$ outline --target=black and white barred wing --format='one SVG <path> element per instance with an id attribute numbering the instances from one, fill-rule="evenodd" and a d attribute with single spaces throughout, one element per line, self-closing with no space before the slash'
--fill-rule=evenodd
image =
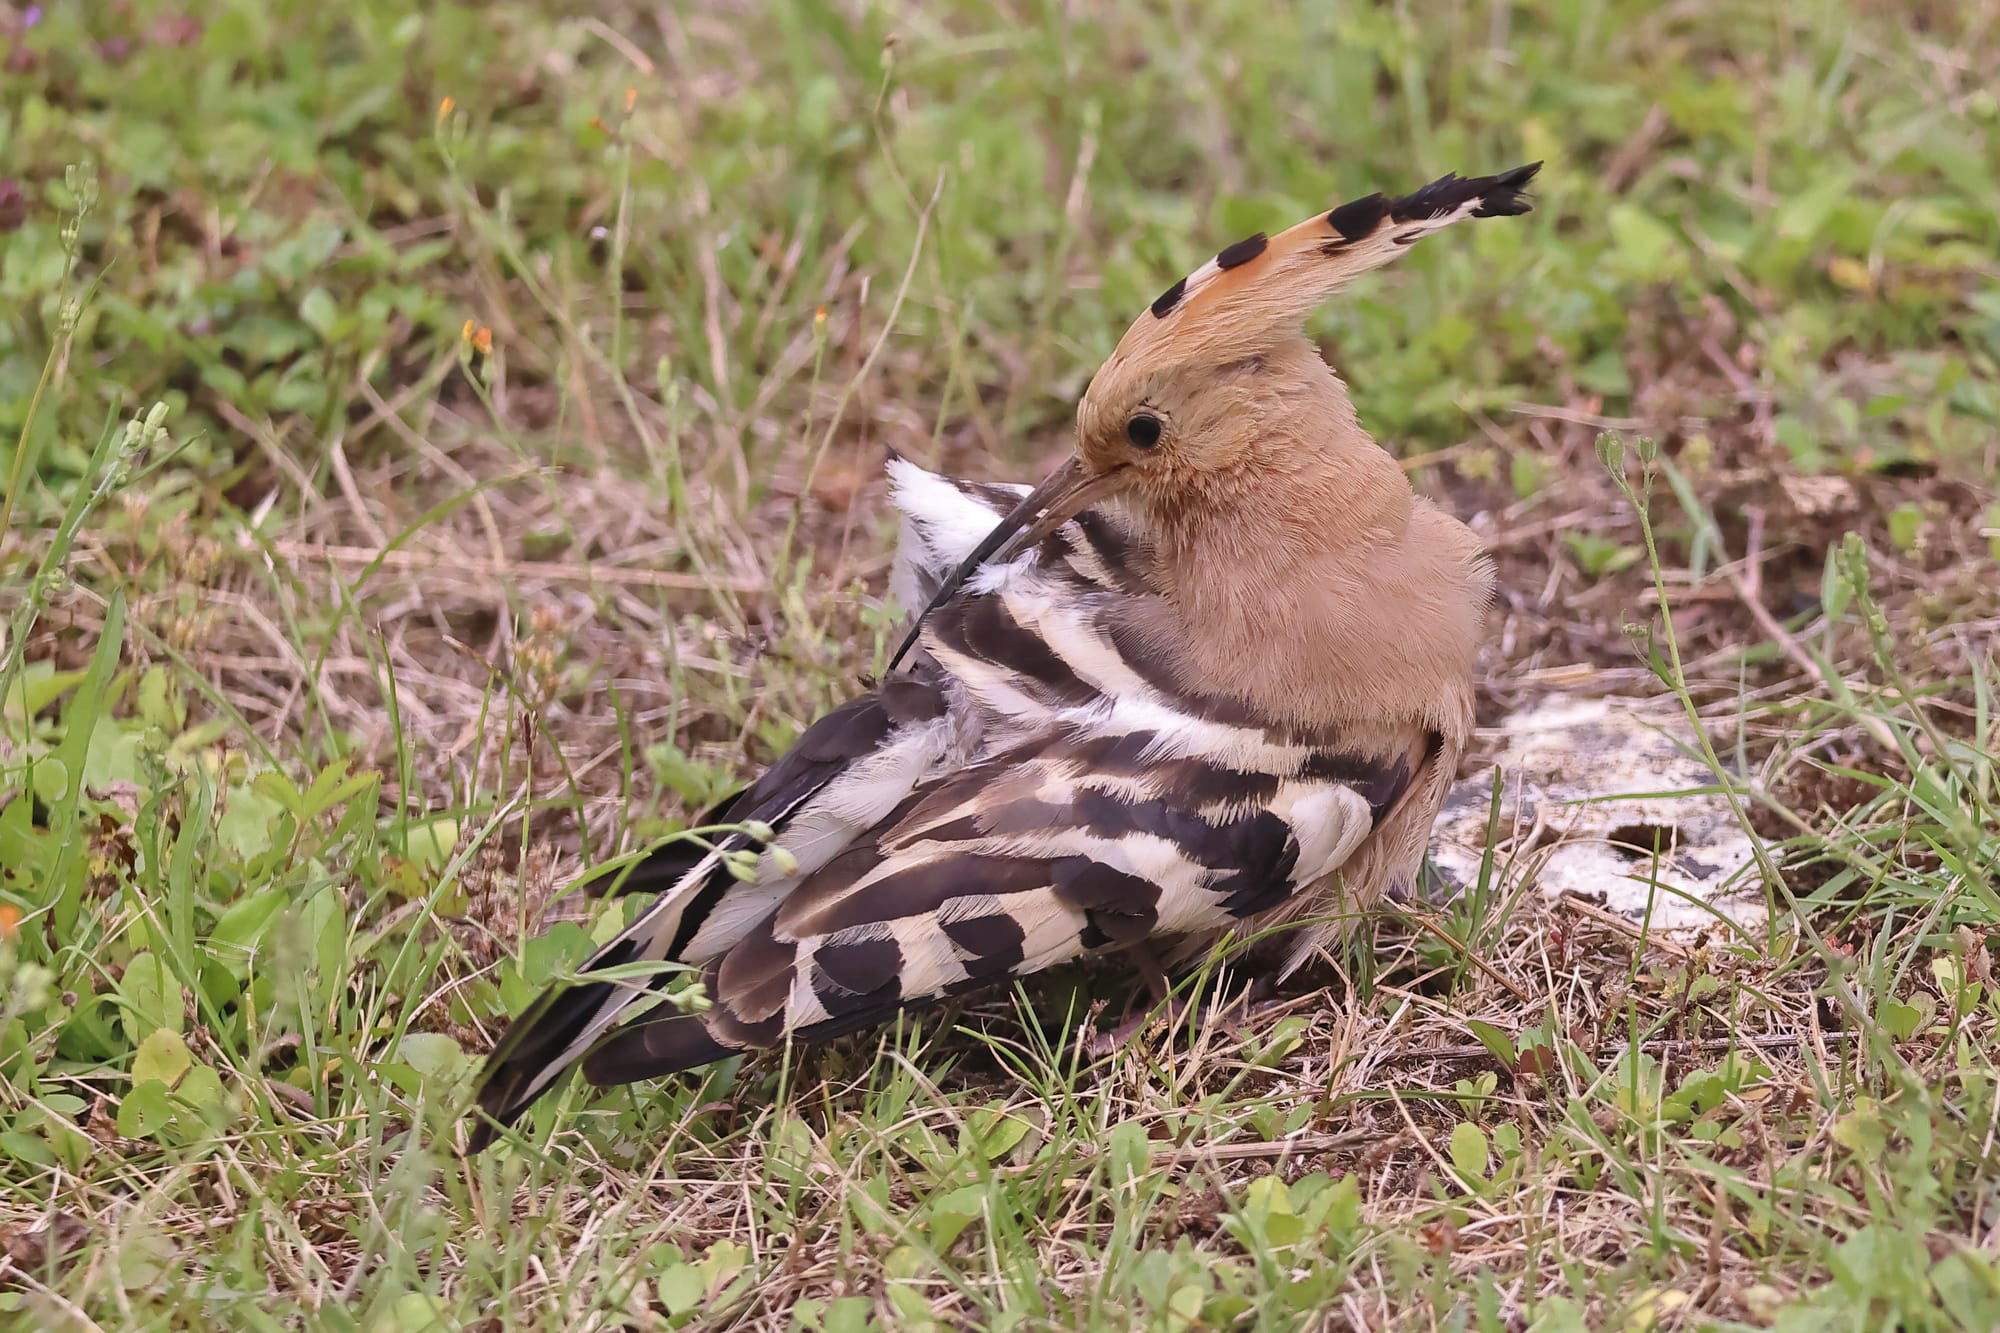
<path id="1" fill-rule="evenodd" d="M 1248 772 L 1143 731 L 1091 735 L 1052 730 L 916 792 L 877 838 L 850 848 L 794 889 L 776 911 L 704 970 L 712 1010 L 640 1025 L 614 1035 L 587 1058 L 584 1072 L 593 1082 L 610 1084 L 687 1068 L 744 1048 L 825 1039 L 884 1021 L 900 1008 L 1030 974 L 1085 956 L 1153 940 L 1206 935 L 1263 913 L 1337 870 L 1373 830 L 1381 809 L 1361 782 L 1324 777 L 1311 755 L 1301 755 L 1288 772 Z M 1385 767 L 1367 775 L 1394 784 Z"/>
<path id="2" fill-rule="evenodd" d="M 890 677 L 874 691 L 841 705 L 811 725 L 784 756 L 755 781 L 724 798 L 695 821 L 697 827 L 756 822 L 793 834 L 776 840 L 808 871 L 884 816 L 905 793 L 964 748 L 947 743 L 939 722 L 948 708 L 939 671 L 923 664 Z M 903 524 L 890 581 L 892 594 L 905 609 L 923 606 L 945 577 L 1016 502 L 1026 487 L 945 479 L 900 459 L 889 467 Z M 669 843 L 633 867 L 602 876 L 592 887 L 622 893 L 665 893 L 699 878 L 701 892 L 718 898 L 731 881 L 717 858 L 692 841 Z M 707 906 L 689 912 L 690 921 L 707 917 Z M 750 846 L 741 838 L 729 841 L 726 851 Z"/>
<path id="3" fill-rule="evenodd" d="M 739 798 L 711 815 L 710 823 L 761 821 L 777 831 L 772 845 L 787 852 L 796 870 L 776 875 L 767 864 L 754 886 L 736 881 L 715 858 L 650 887 L 667 887 L 689 900 L 666 956 L 700 963 L 731 947 L 756 920 L 774 909 L 808 876 L 849 845 L 873 832 L 919 784 L 962 768 L 1027 726 L 1042 724 L 1033 707 L 1007 709 L 1005 730 L 993 731 L 1000 714 L 969 693 L 928 653 L 866 695 L 833 711 L 808 729 L 789 752 Z M 1019 498 L 1019 487 L 948 480 L 899 460 L 891 465 L 893 496 L 905 520 L 893 579 L 906 606 L 922 606 L 941 579 L 967 555 Z M 1046 596 L 1073 597 L 1127 585 L 1131 558 L 1119 529 L 1095 515 L 1084 515 L 1023 560 L 1022 569 L 1035 572 Z"/>
<path id="4" fill-rule="evenodd" d="M 795 869 L 790 875 L 772 874 L 773 857 L 755 882 L 738 881 L 724 862 L 728 853 L 763 849 L 743 833 L 722 834 L 711 848 L 691 839 L 668 843 L 629 869 L 604 877 L 597 886 L 624 893 L 657 893 L 655 903 L 580 969 L 593 972 L 633 963 L 673 961 L 701 963 L 726 953 L 808 876 L 884 821 L 919 784 L 964 765 L 982 749 L 983 711 L 952 704 L 953 693 L 936 663 L 922 660 L 815 722 L 763 776 L 703 814 L 699 826 L 760 823 L 774 830 L 773 845 L 787 852 Z M 486 1064 L 479 1096 L 481 1108 L 502 1123 L 510 1122 L 654 990 L 643 982 L 598 981 L 551 988 L 512 1022 Z M 942 579 L 1018 499 L 1018 490 L 993 484 L 950 482 L 907 463 L 895 467 L 895 499 L 905 518 L 894 582 L 906 607 L 920 607 Z"/>
<path id="5" fill-rule="evenodd" d="M 796 744 L 755 783 L 702 817 L 705 824 L 761 823 L 776 831 L 772 842 L 792 853 L 796 873 L 743 882 L 730 873 L 724 857 L 760 846 L 741 830 L 718 835 L 710 847 L 691 842 L 670 843 L 634 868 L 622 890 L 659 893 L 645 911 L 578 970 L 587 972 L 646 962 L 701 962 L 729 950 L 799 882 L 895 809 L 921 781 L 955 764 L 966 746 L 947 703 L 940 673 L 932 664 L 919 667 L 834 710 L 805 730 Z M 551 987 L 511 1023 L 485 1065 L 478 1097 L 480 1107 L 501 1124 L 510 1123 L 635 1007 L 655 994 L 663 975 L 652 980 L 599 980 Z M 474 1151 L 491 1138 L 489 1125 L 474 1128 Z"/>
<path id="6" fill-rule="evenodd" d="M 712 1010 L 627 1024 L 658 989 L 648 981 L 598 981 L 552 990 L 517 1020 L 487 1063 L 479 1105 L 507 1124 L 579 1059 L 593 1082 L 612 1083 L 683 1069 L 792 1036 L 814 1041 L 881 1021 L 899 1008 L 1144 940 L 1212 932 L 1281 904 L 1349 857 L 1409 782 L 1410 755 L 1352 755 L 1321 739 L 1274 737 L 1225 701 L 1192 697 L 1167 672 L 1140 627 L 1158 602 L 1126 530 L 1111 517 L 1087 513 L 1009 564 L 981 571 L 962 594 L 934 612 L 913 667 L 814 724 L 782 760 L 712 818 L 767 823 L 794 869 L 743 883 L 729 876 L 721 856 L 750 844 L 738 833 L 687 860 L 665 862 L 643 886 L 663 889 L 654 903 L 584 969 L 673 960 L 702 966 Z M 963 557 L 1017 498 L 1012 489 L 951 482 L 899 464 L 896 497 L 907 519 L 901 593 L 915 599 Z"/>
<path id="7" fill-rule="evenodd" d="M 1108 552 L 1079 531 L 1060 550 L 1045 550 L 976 576 L 970 591 L 935 611 L 923 647 L 970 709 L 988 718 L 978 760 L 919 786 L 868 838 L 859 840 L 789 890 L 774 910 L 704 969 L 712 1010 L 648 1023 L 610 1037 L 584 1063 L 590 1080 L 608 1084 L 664 1073 L 792 1037 L 812 1042 L 881 1022 L 902 1007 L 1042 970 L 1091 953 L 1215 932 L 1270 910 L 1338 870 L 1403 795 L 1420 755 L 1420 742 L 1374 755 L 1349 753 L 1328 737 L 1274 736 L 1223 701 L 1192 698 L 1152 656 L 1130 618 L 1134 599 L 1075 569 L 1077 553 L 1101 566 Z"/>

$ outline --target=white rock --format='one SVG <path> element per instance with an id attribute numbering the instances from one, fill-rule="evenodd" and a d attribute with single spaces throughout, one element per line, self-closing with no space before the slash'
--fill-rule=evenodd
<path id="1" fill-rule="evenodd" d="M 1668 930 L 1718 925 L 1718 915 L 1747 928 L 1761 923 L 1767 914 L 1751 834 L 1739 823 L 1697 747 L 1683 715 L 1605 699 L 1556 696 L 1506 720 L 1495 765 L 1502 779 L 1496 872 L 1512 883 L 1525 876 L 1543 895 L 1582 894 L 1629 920 Z M 1449 882 L 1462 886 L 1477 883 L 1493 802 L 1493 768 L 1458 783 L 1444 806 L 1434 835 L 1433 862 Z"/>

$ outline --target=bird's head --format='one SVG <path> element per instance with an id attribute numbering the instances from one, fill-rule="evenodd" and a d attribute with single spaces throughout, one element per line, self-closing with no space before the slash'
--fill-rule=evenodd
<path id="1" fill-rule="evenodd" d="M 1282 493 L 1287 474 L 1380 452 L 1362 432 L 1332 370 L 1302 333 L 1305 318 L 1350 278 L 1394 260 L 1419 238 L 1463 218 L 1516 215 L 1530 209 L 1522 193 L 1540 168 L 1539 162 L 1496 175 L 1469 179 L 1450 174 L 1400 199 L 1374 194 L 1342 204 L 1271 237 L 1260 234 L 1229 246 L 1166 291 L 1135 321 L 1094 377 L 1078 409 L 1076 451 L 999 525 L 940 590 L 932 606 L 950 597 L 973 568 L 1030 546 L 1083 510 L 1119 495 L 1144 518 L 1194 516 L 1247 490 Z M 1384 475 L 1379 468 L 1353 469 L 1357 493 Z M 1356 493 L 1363 507 L 1378 497 Z"/>

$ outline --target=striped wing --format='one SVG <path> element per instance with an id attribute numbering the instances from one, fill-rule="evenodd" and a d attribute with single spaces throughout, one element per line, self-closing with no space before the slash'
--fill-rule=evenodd
<path id="1" fill-rule="evenodd" d="M 788 753 L 744 792 L 703 816 L 705 824 L 763 822 L 779 832 L 774 844 L 791 854 L 799 869 L 790 876 L 766 875 L 748 886 L 728 874 L 719 857 L 673 843 L 628 878 L 624 891 L 676 891 L 685 902 L 665 957 L 703 963 L 728 948 L 831 857 L 878 826 L 921 781 L 973 761 L 989 749 L 992 709 L 970 705 L 928 653 L 870 693 L 836 709 L 807 729 Z M 889 467 L 904 525 L 891 584 L 905 606 L 922 606 L 938 583 L 1018 500 L 1023 488 L 1003 484 L 947 479 L 898 459 Z M 1073 590 L 1129 590 L 1139 586 L 1130 569 L 1136 562 L 1123 528 L 1101 515 L 1086 514 L 1049 538 L 1038 558 L 1058 582 Z M 737 834 L 721 845 L 727 851 L 753 845 Z"/>
<path id="2" fill-rule="evenodd" d="M 1334 874 L 1401 798 L 1429 740 L 1364 754 L 1343 749 L 1337 737 L 1274 734 L 1222 699 L 1196 697 L 1175 680 L 1145 633 L 1147 595 L 1115 528 L 1065 529 L 1040 550 L 979 576 L 971 589 L 937 611 L 924 632 L 925 657 L 943 669 L 988 736 L 1008 738 L 968 765 L 919 785 L 875 830 L 787 889 L 774 909 L 703 969 L 712 1009 L 643 1023 L 609 1037 L 584 1062 L 586 1077 L 606 1085 L 695 1066 L 744 1048 L 823 1039 L 880 1022 L 901 1008 L 1151 939 L 1207 935 L 1283 905 L 1302 889 Z"/>
<path id="3" fill-rule="evenodd" d="M 1197 697 L 1175 680 L 1147 616 L 1161 607 L 1127 528 L 1092 511 L 1009 564 L 981 571 L 963 592 L 932 615 L 912 668 L 818 721 L 758 782 L 711 814 L 719 821 L 762 820 L 797 863 L 796 873 L 743 883 L 728 875 L 720 854 L 749 845 L 739 833 L 702 852 L 673 851 L 633 876 L 661 896 L 583 970 L 669 960 L 701 965 L 713 1006 L 707 1013 L 625 1022 L 657 989 L 643 980 L 554 987 L 517 1019 L 487 1062 L 478 1103 L 498 1123 L 511 1123 L 578 1059 L 593 1083 L 616 1083 L 683 1069 L 792 1037 L 816 1041 L 879 1022 L 900 1008 L 1155 937 L 1200 936 L 1277 907 L 1339 868 L 1399 798 L 1421 756 L 1421 740 L 1356 753 L 1332 738 L 1272 734 L 1226 700 Z M 895 591 L 917 604 L 1019 497 L 1013 488 L 949 481 L 900 462 L 891 466 L 905 527 Z M 474 1151 L 492 1138 L 490 1125 L 473 1131 Z"/>
<path id="4" fill-rule="evenodd" d="M 851 847 L 797 887 L 778 910 L 703 971 L 713 1009 L 638 1025 L 614 1035 L 584 1061 L 589 1080 L 608 1085 L 695 1066 L 744 1048 L 825 1039 L 881 1022 L 900 1009 L 1149 940 L 1206 935 L 1266 912 L 1340 868 L 1401 791 L 1407 766 L 1360 763 L 1306 750 L 1252 772 L 1178 745 L 1151 731 L 1087 734 L 1055 729 L 916 792 L 879 836 Z"/>
<path id="5" fill-rule="evenodd" d="M 946 762 L 955 744 L 941 676 L 934 666 L 922 665 L 822 717 L 758 782 L 703 817 L 706 823 L 761 821 L 778 830 L 775 843 L 795 852 L 801 876 L 824 864 L 853 837 L 885 817 L 922 779 Z M 774 906 L 797 878 L 745 884 L 729 873 L 723 856 L 754 847 L 746 833 L 733 832 L 716 839 L 712 849 L 690 842 L 671 843 L 640 864 L 619 889 L 660 892 L 655 902 L 579 970 L 592 971 L 645 962 L 699 962 L 725 951 Z M 513 1020 L 485 1064 L 478 1096 L 480 1107 L 501 1124 L 511 1123 L 632 1009 L 655 992 L 646 982 L 592 981 L 553 986 Z M 473 1152 L 491 1140 L 491 1126 L 481 1123 L 472 1133 Z"/>
<path id="6" fill-rule="evenodd" d="M 921 782 L 970 763 L 982 751 L 983 714 L 975 708 L 950 706 L 953 692 L 936 662 L 924 659 L 820 719 L 758 780 L 704 813 L 697 826 L 760 822 L 776 830 L 775 842 L 796 860 L 797 873 L 744 883 L 729 873 L 723 856 L 757 846 L 742 832 L 719 837 L 712 848 L 692 840 L 669 842 L 629 869 L 598 879 L 596 890 L 660 895 L 638 919 L 585 963 L 584 972 L 643 962 L 706 962 L 728 951 L 784 901 L 800 882 L 887 818 Z M 512 1121 L 653 990 L 639 983 L 599 981 L 551 988 L 514 1020 L 486 1062 L 478 1099 L 482 1109 L 502 1124 Z M 900 460 L 891 466 L 896 499 L 905 521 L 892 586 L 906 606 L 921 606 L 940 581 L 1019 498 L 1019 487 L 947 480 Z M 474 1130 L 475 1149 L 490 1139 L 490 1125 Z M 1076 558 L 1080 568 L 1102 559 L 1086 551 Z M 1091 527 L 1107 534 L 1112 529 L 1092 518 Z"/>

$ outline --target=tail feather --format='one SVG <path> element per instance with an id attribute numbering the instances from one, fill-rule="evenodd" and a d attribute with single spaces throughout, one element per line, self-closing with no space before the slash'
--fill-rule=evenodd
<path id="1" fill-rule="evenodd" d="M 484 1065 L 475 1105 L 482 1115 L 471 1128 L 467 1151 L 475 1153 L 492 1144 L 500 1127 L 513 1124 L 638 1003 L 657 993 L 659 978 L 555 984 L 513 1020 Z M 636 962 L 662 962 L 674 958 L 715 897 L 733 882 L 721 868 L 721 854 L 757 845 L 743 833 L 731 833 L 690 860 L 687 849 L 701 846 L 691 841 L 668 842 L 636 866 L 619 892 L 659 891 L 660 895 L 632 924 L 595 953 L 579 971 L 601 970 Z M 807 789 L 783 792 L 763 815 L 780 823 L 810 794 L 810 784 L 794 784 Z M 732 812 L 719 804 L 710 816 Z"/>
<path id="2" fill-rule="evenodd" d="M 550 1089 L 634 1004 L 657 992 L 658 978 L 638 978 L 621 981 L 558 982 L 548 988 L 513 1021 L 484 1064 L 475 1104 L 484 1117 L 474 1122 L 467 1152 L 478 1152 L 495 1140 L 498 1127 L 514 1124 L 540 1096 Z M 578 971 L 604 970 L 635 962 L 664 961 L 669 957 L 688 904 L 708 878 L 712 851 L 688 868 L 638 919 L 594 954 Z M 643 862 L 632 878 L 651 875 Z"/>
<path id="3" fill-rule="evenodd" d="M 741 1052 L 740 1048 L 717 1041 L 699 1015 L 681 1014 L 634 1025 L 615 1033 L 584 1058 L 581 1066 L 584 1078 L 595 1087 L 608 1087 L 694 1069 Z"/>
<path id="4" fill-rule="evenodd" d="M 512 1125 L 575 1064 L 603 1043 L 636 1004 L 658 993 L 658 981 L 636 980 L 554 984 L 513 1022 L 485 1065 L 475 1102 L 483 1118 L 473 1124 L 470 1152 L 491 1144 L 499 1125 Z M 754 820 L 784 830 L 802 806 L 857 761 L 865 761 L 909 724 L 943 711 L 945 698 L 937 682 L 900 677 L 819 719 L 763 777 L 701 818 L 705 826 Z M 760 849 L 762 844 L 740 830 L 717 838 L 711 850 L 691 840 L 665 844 L 631 870 L 598 878 L 598 893 L 661 893 L 642 915 L 584 965 L 582 971 L 680 959 L 708 917 L 737 884 L 721 861 L 725 854 Z M 616 1067 L 616 1057 L 607 1057 L 595 1067 Z"/>
<path id="5" fill-rule="evenodd" d="M 515 1019 L 486 1061 L 475 1103 L 484 1117 L 473 1124 L 467 1152 L 477 1153 L 493 1141 L 499 1127 L 513 1125 L 567 1070 L 578 1052 L 632 1001 L 631 986 L 607 981 L 551 986 Z M 594 955 L 583 970 L 613 967 L 633 960 L 641 953 L 638 937 L 630 930 Z"/>

